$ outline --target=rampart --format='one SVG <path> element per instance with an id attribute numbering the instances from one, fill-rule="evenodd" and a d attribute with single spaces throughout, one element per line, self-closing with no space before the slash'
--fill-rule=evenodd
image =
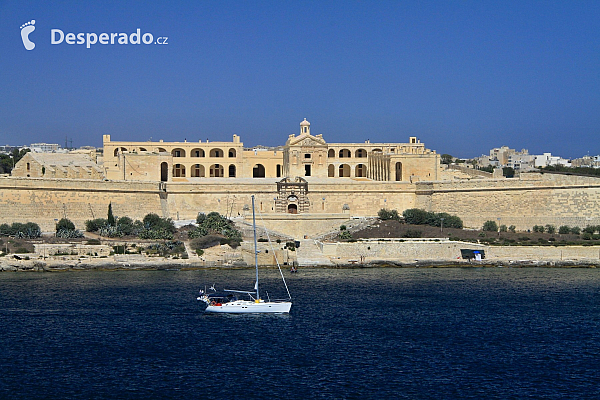
<path id="1" fill-rule="evenodd" d="M 290 215 L 284 213 L 278 223 L 274 211 L 278 178 L 240 179 L 212 178 L 200 183 L 174 183 L 4 177 L 0 179 L 0 215 L 2 223 L 33 221 L 39 224 L 43 231 L 53 231 L 56 220 L 65 217 L 71 219 L 79 229 L 84 229 L 84 222 L 89 219 L 106 217 L 108 204 L 112 203 L 114 215 L 141 219 L 150 212 L 178 220 L 195 219 L 198 213 L 215 211 L 228 216 L 245 216 L 250 213 L 251 195 L 255 194 L 257 211 L 271 219 L 273 225 L 291 235 L 297 234 L 298 230 L 293 228 L 301 219 L 302 231 L 311 230 L 310 220 L 316 221 L 312 233 L 317 234 L 322 229 L 328 229 L 345 218 L 375 216 L 380 208 L 403 210 L 415 207 L 437 212 L 445 212 L 460 216 L 467 227 L 480 228 L 485 220 L 493 220 L 508 226 L 515 225 L 518 230 L 528 230 L 533 226 L 546 224 L 575 226 L 600 225 L 600 178 L 540 174 L 522 174 L 521 179 L 482 179 L 430 182 L 380 182 L 347 178 L 308 180 L 309 214 L 298 214 L 297 221 Z"/>

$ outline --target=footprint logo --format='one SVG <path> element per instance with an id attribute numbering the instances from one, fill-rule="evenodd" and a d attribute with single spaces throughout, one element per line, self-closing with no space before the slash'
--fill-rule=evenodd
<path id="1" fill-rule="evenodd" d="M 35 30 L 35 20 L 31 20 L 31 21 L 24 24 L 20 27 L 21 29 L 21 35 L 24 47 L 28 50 L 33 50 L 35 47 L 35 43 L 29 40 L 29 34 Z"/>

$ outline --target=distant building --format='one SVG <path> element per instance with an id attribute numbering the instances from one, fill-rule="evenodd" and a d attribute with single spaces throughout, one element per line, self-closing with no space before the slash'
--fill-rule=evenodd
<path id="1" fill-rule="evenodd" d="M 558 156 L 554 156 L 550 153 L 543 153 L 543 155 L 536 155 L 535 157 L 534 166 L 537 168 L 541 168 L 554 165 L 559 165 L 567 167 L 570 167 L 571 165 L 570 161 L 562 158 Z"/>
<path id="2" fill-rule="evenodd" d="M 32 152 L 41 153 L 50 153 L 55 152 L 61 150 L 61 145 L 57 144 L 37 143 L 33 143 L 28 147 L 30 148 Z"/>

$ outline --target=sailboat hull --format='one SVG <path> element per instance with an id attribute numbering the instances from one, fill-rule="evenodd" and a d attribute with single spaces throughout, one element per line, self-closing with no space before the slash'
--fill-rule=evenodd
<path id="1" fill-rule="evenodd" d="M 250 301 L 239 300 L 218 305 L 208 305 L 204 311 L 208 313 L 233 313 L 237 314 L 246 313 L 289 313 L 292 303 L 290 302 L 262 302 L 258 303 Z"/>

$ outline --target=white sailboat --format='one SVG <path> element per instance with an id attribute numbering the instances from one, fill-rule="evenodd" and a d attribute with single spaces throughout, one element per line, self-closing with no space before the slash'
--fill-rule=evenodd
<path id="1" fill-rule="evenodd" d="M 223 294 L 217 293 L 213 285 L 212 289 L 214 293 L 208 293 L 200 289 L 200 295 L 197 300 L 204 302 L 206 306 L 205 312 L 212 313 L 289 313 L 292 304 L 291 300 L 291 296 L 280 267 L 277 262 L 280 273 L 288 294 L 288 299 L 282 300 L 267 300 L 261 299 L 259 289 L 258 258 L 256 231 L 255 211 L 254 202 L 254 195 L 252 195 L 253 228 L 254 232 L 254 245 L 255 261 L 256 279 L 253 291 L 249 291 L 231 290 L 225 289 Z M 249 299 L 238 299 L 238 294 L 246 295 Z"/>

